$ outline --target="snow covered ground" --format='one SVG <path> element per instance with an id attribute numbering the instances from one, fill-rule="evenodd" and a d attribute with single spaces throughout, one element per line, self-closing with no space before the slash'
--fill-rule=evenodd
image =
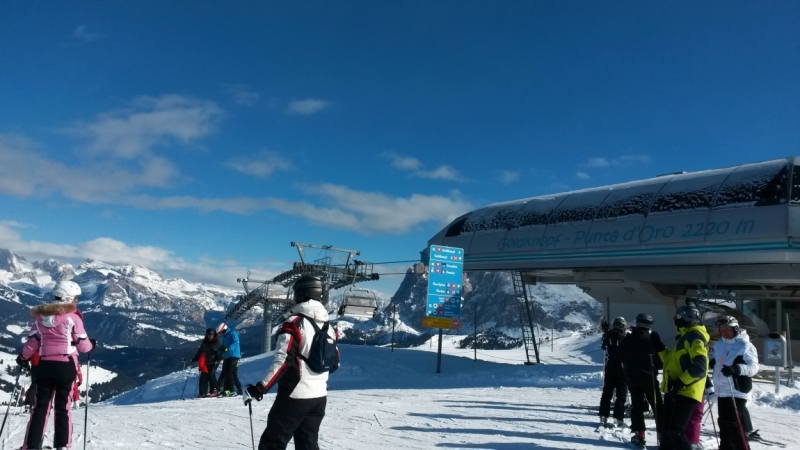
<path id="1" fill-rule="evenodd" d="M 597 405 L 601 380 L 601 352 L 597 351 L 599 335 L 558 338 L 552 353 L 548 344 L 541 351 L 542 365 L 523 366 L 524 350 L 478 351 L 479 361 L 472 361 L 473 351 L 454 348 L 460 337 L 446 336 L 440 374 L 436 374 L 436 341 L 413 350 L 341 345 L 342 367 L 331 376 L 327 413 L 321 429 L 321 448 L 366 450 L 383 449 L 498 449 L 561 448 L 566 449 L 627 448 L 628 432 L 596 434 L 597 414 L 586 407 Z M 194 397 L 197 371 L 173 373 L 106 402 L 89 406 L 88 449 L 140 448 L 145 449 L 251 449 L 249 413 L 238 398 L 189 400 L 181 401 L 181 396 Z M 781 396 L 774 397 L 774 386 L 757 383 L 751 413 L 763 436 L 790 443 L 788 448 L 800 449 L 800 429 L 796 424 L 800 418 L 800 389 L 781 386 Z M 12 413 L 0 449 L 20 448 L 28 416 Z M 239 376 L 244 384 L 259 380 L 272 357 L 262 355 L 242 360 Z M 269 395 L 252 409 L 256 443 L 263 429 L 274 394 Z M 75 449 L 83 448 L 83 410 L 75 411 Z M 714 442 L 711 420 L 704 422 L 704 442 Z M 648 442 L 655 444 L 655 433 L 649 432 Z M 753 449 L 769 448 L 755 443 Z"/>

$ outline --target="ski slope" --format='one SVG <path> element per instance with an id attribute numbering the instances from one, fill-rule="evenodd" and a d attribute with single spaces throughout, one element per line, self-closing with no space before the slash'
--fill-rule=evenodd
<path id="1" fill-rule="evenodd" d="M 441 373 L 436 374 L 436 342 L 413 349 L 341 345 L 342 367 L 331 376 L 326 419 L 322 422 L 320 445 L 322 449 L 386 450 L 397 449 L 495 449 L 502 450 L 540 448 L 563 449 L 627 448 L 628 432 L 596 434 L 597 414 L 585 407 L 598 404 L 602 365 L 598 336 L 571 335 L 557 339 L 552 352 L 548 343 L 541 351 L 542 365 L 523 366 L 524 350 L 478 351 L 479 361 L 472 361 L 473 351 L 454 347 L 460 337 L 444 336 Z M 89 406 L 88 449 L 252 449 L 248 411 L 239 398 L 180 400 L 184 386 L 187 399 L 195 395 L 197 370 L 171 374 L 107 401 Z M 774 396 L 774 386 L 757 383 L 750 413 L 764 437 L 787 442 L 800 441 L 800 429 L 795 425 L 800 417 L 800 389 L 781 387 L 781 396 Z M 27 416 L 12 412 L 0 449 L 17 449 L 22 443 Z M 257 382 L 272 358 L 262 355 L 242 360 L 239 372 L 243 383 Z M 271 393 L 253 407 L 256 446 L 275 394 Z M 75 449 L 83 448 L 83 410 L 75 410 Z M 703 426 L 704 442 L 714 442 L 710 419 Z M 655 433 L 647 432 L 648 444 L 655 445 Z M 761 444 L 753 444 L 752 449 L 769 448 Z M 51 444 L 52 434 L 48 430 L 46 444 Z M 790 444 L 788 448 L 800 449 L 800 444 Z"/>

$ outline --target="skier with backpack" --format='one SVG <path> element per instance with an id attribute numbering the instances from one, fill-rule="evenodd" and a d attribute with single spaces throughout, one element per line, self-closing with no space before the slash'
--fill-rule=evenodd
<path id="1" fill-rule="evenodd" d="M 339 353 L 336 347 L 336 331 L 329 325 L 327 311 L 320 301 L 323 294 L 323 284 L 319 278 L 307 275 L 299 278 L 293 286 L 295 305 L 284 315 L 285 319 L 278 332 L 274 359 L 263 380 L 255 385 L 247 385 L 247 393 L 258 401 L 277 383 L 278 387 L 276 398 L 269 412 L 267 426 L 260 439 L 258 450 L 285 449 L 289 441 L 294 437 L 295 449 L 305 450 L 318 449 L 318 432 L 325 413 L 328 375 L 336 370 L 339 364 Z"/>

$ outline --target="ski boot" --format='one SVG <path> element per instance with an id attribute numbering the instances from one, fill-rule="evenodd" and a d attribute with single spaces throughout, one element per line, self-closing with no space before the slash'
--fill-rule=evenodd
<path id="1" fill-rule="evenodd" d="M 600 416 L 600 429 L 605 428 L 610 428 L 614 426 L 608 422 L 608 417 L 606 416 Z"/>
<path id="2" fill-rule="evenodd" d="M 215 390 L 208 394 L 208 397 L 212 398 L 215 397 L 216 397 L 220 394 Z"/>
<path id="3" fill-rule="evenodd" d="M 635 446 L 639 448 L 644 449 L 646 448 L 645 434 L 644 431 L 639 431 L 631 437 L 631 443 Z"/>
<path id="4" fill-rule="evenodd" d="M 616 419 L 615 424 L 616 427 L 619 428 L 625 428 L 625 423 L 624 425 L 623 419 Z"/>

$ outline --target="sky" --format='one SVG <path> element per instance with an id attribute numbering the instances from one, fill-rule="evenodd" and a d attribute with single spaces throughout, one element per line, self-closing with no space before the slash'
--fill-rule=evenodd
<path id="1" fill-rule="evenodd" d="M 796 2 L 589 2 L 367 1 L 222 4 L 208 1 L 71 2 L 5 1 L 0 4 L 0 245 L 32 260 L 53 258 L 78 264 L 87 258 L 144 265 L 167 276 L 232 286 L 251 269 L 253 279 L 273 277 L 299 259 L 290 241 L 360 250 L 359 259 L 377 264 L 382 280 L 363 285 L 391 295 L 430 238 L 455 217 L 491 203 L 641 179 L 676 171 L 696 171 L 800 154 L 800 5 Z M 307 252 L 309 260 L 330 255 L 333 263 L 344 263 L 343 253 Z"/>

